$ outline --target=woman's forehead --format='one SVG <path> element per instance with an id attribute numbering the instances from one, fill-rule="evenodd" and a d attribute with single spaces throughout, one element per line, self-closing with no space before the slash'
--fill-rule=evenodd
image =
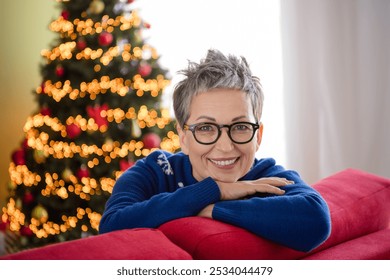
<path id="1" fill-rule="evenodd" d="M 239 90 L 221 89 L 213 89 L 215 90 L 200 93 L 193 98 L 190 108 L 190 118 L 193 120 L 205 119 L 210 121 L 215 120 L 215 121 L 223 119 L 228 121 L 235 120 L 248 119 L 252 114 L 253 110 L 252 109 L 251 103 L 246 93 Z"/>

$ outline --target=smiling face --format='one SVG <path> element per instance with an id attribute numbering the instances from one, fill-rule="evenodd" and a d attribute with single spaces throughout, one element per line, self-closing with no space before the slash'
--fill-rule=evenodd
<path id="1" fill-rule="evenodd" d="M 253 164 L 255 154 L 259 147 L 261 142 L 263 126 L 260 123 L 260 127 L 256 132 L 254 138 L 249 143 L 243 144 L 237 144 L 231 141 L 227 133 L 227 129 L 223 127 L 221 136 L 216 143 L 209 145 L 200 144 L 195 139 L 191 131 L 178 127 L 178 131 L 180 138 L 181 150 L 188 155 L 193 168 L 192 172 L 195 179 L 200 181 L 208 177 L 210 177 L 217 181 L 226 182 L 235 182 L 242 177 L 249 171 Z M 224 89 L 214 89 L 205 93 L 201 93 L 194 97 L 190 106 L 190 114 L 186 124 L 190 125 L 202 122 L 212 122 L 218 124 L 230 124 L 241 121 L 246 122 L 256 123 L 250 100 L 244 92 L 238 90 Z"/>

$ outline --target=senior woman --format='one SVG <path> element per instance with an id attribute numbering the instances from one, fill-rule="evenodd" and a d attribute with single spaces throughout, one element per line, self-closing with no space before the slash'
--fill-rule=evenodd
<path id="1" fill-rule="evenodd" d="M 185 77 L 175 88 L 173 102 L 181 148 L 181 152 L 174 154 L 159 150 L 140 160 L 118 178 L 100 223 L 100 233 L 122 229 L 144 227 L 155 228 L 168 221 L 189 216 L 203 216 L 238 226 L 270 240 L 300 251 L 309 251 L 321 244 L 330 234 L 330 217 L 327 205 L 319 193 L 306 184 L 295 171 L 287 170 L 276 164 L 273 158 L 256 159 L 255 154 L 262 140 L 263 126 L 261 122 L 263 95 L 259 79 L 253 75 L 244 57 L 226 56 L 216 50 L 209 50 L 207 57 L 199 63 L 190 62 L 188 68 L 181 72 Z"/>

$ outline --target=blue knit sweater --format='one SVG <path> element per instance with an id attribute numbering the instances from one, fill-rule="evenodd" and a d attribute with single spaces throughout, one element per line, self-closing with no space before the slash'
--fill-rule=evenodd
<path id="1" fill-rule="evenodd" d="M 192 176 L 192 170 L 188 155 L 181 153 L 172 154 L 162 151 L 156 151 L 138 162 L 119 177 L 114 187 L 112 195 L 107 202 L 105 211 L 100 222 L 100 233 L 123 229 L 144 227 L 155 228 L 168 221 L 184 217 L 195 216 L 204 208 L 211 204 L 215 204 L 212 214 L 213 219 L 232 224 L 252 232 L 262 237 L 300 251 L 309 251 L 321 244 L 330 235 L 330 215 L 327 205 L 318 192 L 303 182 L 295 171 L 286 170 L 282 167 L 275 164 L 275 159 L 255 159 L 252 169 L 240 180 L 253 180 L 265 177 L 283 177 L 296 183 L 282 187 L 286 192 L 283 196 L 269 195 L 261 195 L 239 200 L 221 201 L 219 187 L 212 178 L 207 178 L 199 182 Z"/>

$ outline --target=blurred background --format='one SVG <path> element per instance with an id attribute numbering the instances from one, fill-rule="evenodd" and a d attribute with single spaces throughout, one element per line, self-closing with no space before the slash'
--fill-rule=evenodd
<path id="1" fill-rule="evenodd" d="M 9 181 L 8 168 L 11 158 L 12 151 L 17 148 L 24 137 L 23 127 L 27 118 L 34 110 L 38 106 L 35 102 L 33 91 L 41 82 L 41 78 L 39 70 L 39 65 L 42 61 L 40 54 L 41 50 L 48 47 L 49 44 L 56 35 L 48 30 L 48 25 L 57 13 L 55 8 L 56 2 L 49 0 L 29 1 L 17 0 L 15 1 L 3 1 L 0 5 L 0 35 L 1 39 L 0 54 L 0 102 L 1 106 L 0 113 L 0 190 L 1 206 L 4 206 L 7 195 L 7 185 Z"/>
<path id="2" fill-rule="evenodd" d="M 245 56 L 251 65 L 254 74 L 261 78 L 266 94 L 266 103 L 263 121 L 265 125 L 265 133 L 259 157 L 270 156 L 277 158 L 280 164 L 285 164 L 282 92 L 281 50 L 280 45 L 279 6 L 277 1 L 246 1 L 244 6 L 238 1 L 186 1 L 170 0 L 166 1 L 148 0 L 138 0 L 131 4 L 139 10 L 140 16 L 152 26 L 142 34 L 148 42 L 158 50 L 162 66 L 169 70 L 172 83 L 165 91 L 164 101 L 169 107 L 174 84 L 181 78 L 176 73 L 187 66 L 188 60 L 198 61 L 204 57 L 209 48 L 217 48 L 224 52 Z M 33 91 L 41 84 L 40 65 L 43 61 L 40 54 L 41 50 L 48 49 L 56 35 L 47 28 L 51 21 L 58 17 L 61 12 L 55 0 L 41 0 L 34 2 L 23 0 L 1 2 L 0 19 L 2 41 L 0 55 L 0 95 L 2 107 L 1 113 L 0 162 L 0 188 L 1 206 L 4 205 L 7 194 L 7 185 L 9 181 L 8 170 L 12 152 L 19 146 L 24 137 L 23 127 L 27 118 L 37 107 Z"/>
<path id="3" fill-rule="evenodd" d="M 280 164 L 299 171 L 304 179 L 310 183 L 346 168 L 358 168 L 383 176 L 390 177 L 390 136 L 388 125 L 390 118 L 390 39 L 389 26 L 390 2 L 385 0 L 363 1 L 354 0 L 336 1 L 315 0 L 277 1 L 227 0 L 223 1 L 136 0 L 134 5 L 140 9 L 140 15 L 152 26 L 145 35 L 161 56 L 162 65 L 170 70 L 173 85 L 179 78 L 175 73 L 186 66 L 188 59 L 197 61 L 203 57 L 209 48 L 217 48 L 224 52 L 245 56 L 252 67 L 253 73 L 261 78 L 266 96 L 263 119 L 265 127 L 263 142 L 258 157 L 274 157 Z M 0 206 L 4 205 L 7 196 L 8 170 L 12 152 L 24 138 L 23 127 L 27 118 L 36 108 L 33 91 L 42 82 L 38 66 L 42 61 L 40 51 L 48 47 L 55 35 L 48 28 L 49 23 L 60 14 L 54 0 L 29 1 L 25 0 L 1 1 L 0 8 L 0 105 Z M 166 101 L 169 105 L 172 87 L 166 90 Z"/>

